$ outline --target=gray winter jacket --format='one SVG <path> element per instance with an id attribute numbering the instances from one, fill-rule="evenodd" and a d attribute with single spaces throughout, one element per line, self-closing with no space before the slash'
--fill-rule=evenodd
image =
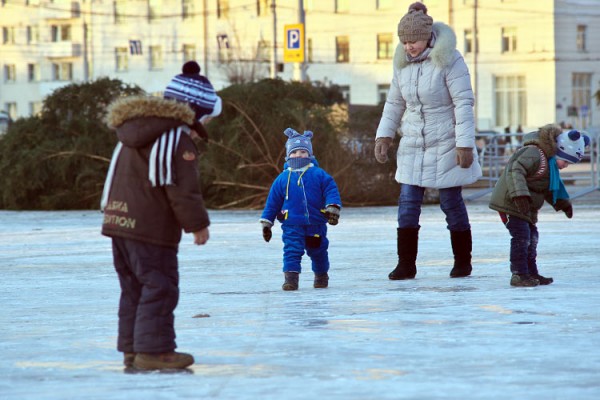
<path id="1" fill-rule="evenodd" d="M 393 138 L 400 127 L 402 137 L 397 154 L 397 169 L 395 178 L 397 182 L 431 188 L 445 188 L 470 184 L 476 181 L 482 174 L 475 149 L 475 132 L 473 106 L 474 101 L 469 72 L 463 58 L 456 49 L 456 37 L 451 28 L 442 23 L 437 22 L 432 25 L 436 39 L 430 55 L 423 62 L 408 62 L 402 43 L 398 45 L 394 58 L 394 74 L 376 136 Z M 461 168 L 456 161 L 456 147 L 466 147 L 473 148 L 474 163 L 468 168 Z"/>

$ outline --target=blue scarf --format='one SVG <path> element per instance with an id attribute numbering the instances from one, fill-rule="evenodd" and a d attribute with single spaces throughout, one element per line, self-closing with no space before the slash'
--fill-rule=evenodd
<path id="1" fill-rule="evenodd" d="M 549 163 L 549 177 L 550 181 L 549 185 L 549 189 L 552 194 L 552 204 L 554 205 L 558 199 L 569 199 L 569 196 L 567 192 L 564 184 L 561 178 L 555 157 L 551 157 L 548 159 Z"/>

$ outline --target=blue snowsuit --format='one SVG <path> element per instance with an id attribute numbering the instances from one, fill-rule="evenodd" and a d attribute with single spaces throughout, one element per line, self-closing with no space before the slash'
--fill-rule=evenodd
<path id="1" fill-rule="evenodd" d="M 301 260 L 305 250 L 312 262 L 312 269 L 315 274 L 322 274 L 329 271 L 327 228 L 327 218 L 323 210 L 329 205 L 336 205 L 341 207 L 341 198 L 335 181 L 329 174 L 319 167 L 317 162 L 313 159 L 311 164 L 303 168 L 293 169 L 285 165 L 285 170 L 276 178 L 271 187 L 261 219 L 273 223 L 276 217 L 282 224 L 282 240 L 284 244 L 283 267 L 283 272 L 301 272 Z"/>

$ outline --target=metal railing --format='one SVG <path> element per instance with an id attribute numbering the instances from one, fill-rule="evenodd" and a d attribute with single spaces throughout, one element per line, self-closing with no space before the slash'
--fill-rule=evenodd
<path id="1" fill-rule="evenodd" d="M 483 176 L 471 187 L 482 188 L 464 197 L 466 201 L 473 200 L 491 193 L 512 154 L 522 146 L 523 133 L 481 133 L 476 135 L 476 143 L 479 157 L 479 161 L 483 171 Z M 586 158 L 581 162 L 561 171 L 561 177 L 566 185 L 576 186 L 577 191 L 570 195 L 572 199 L 600 190 L 599 181 L 599 165 L 600 143 L 598 136 L 590 134 L 591 143 L 586 150 Z"/>

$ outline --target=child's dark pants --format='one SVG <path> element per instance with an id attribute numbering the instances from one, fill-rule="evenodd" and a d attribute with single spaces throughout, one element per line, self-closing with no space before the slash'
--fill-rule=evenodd
<path id="1" fill-rule="evenodd" d="M 119 321 L 117 349 L 122 352 L 169 352 L 175 350 L 174 311 L 179 299 L 177 249 L 155 245 L 134 240 L 119 238 L 112 238 L 114 265 L 120 281 L 121 293 L 119 308 Z"/>
<path id="2" fill-rule="evenodd" d="M 523 219 L 514 216 L 500 215 L 511 236 L 510 263 L 510 269 L 513 274 L 531 274 L 538 275 L 537 260 L 537 248 L 539 237 L 537 226 Z"/>

